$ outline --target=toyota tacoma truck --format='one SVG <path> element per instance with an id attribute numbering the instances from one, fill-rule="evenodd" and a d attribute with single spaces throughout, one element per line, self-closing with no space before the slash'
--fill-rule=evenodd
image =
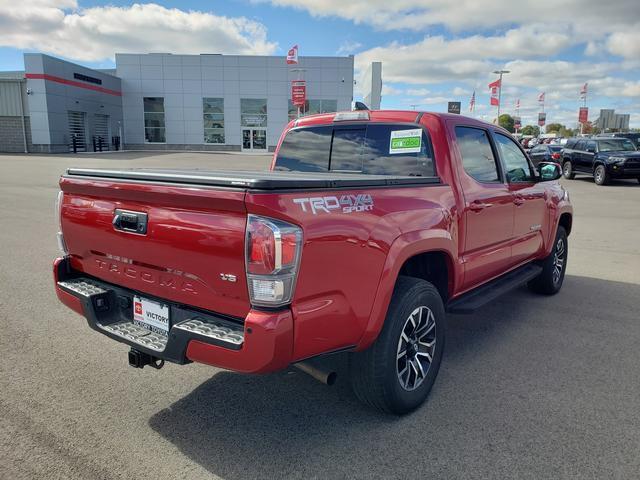
<path id="1" fill-rule="evenodd" d="M 504 129 L 463 116 L 409 111 L 355 111 L 310 116 L 292 121 L 281 135 L 269 172 L 170 169 L 103 169 L 69 168 L 61 178 L 57 205 L 59 246 L 63 253 L 53 264 L 55 287 L 59 301 L 86 318 L 91 328 L 130 347 L 129 363 L 137 367 L 198 362 L 238 372 L 263 373 L 281 370 L 334 352 L 349 352 L 349 375 L 356 397 L 381 411 L 402 414 L 415 409 L 425 400 L 436 378 L 444 351 L 447 312 L 470 313 L 525 282 L 533 291 L 548 295 L 560 291 L 566 269 L 572 210 L 567 192 L 558 182 L 560 165 L 541 163 L 538 174 L 519 144 Z"/>

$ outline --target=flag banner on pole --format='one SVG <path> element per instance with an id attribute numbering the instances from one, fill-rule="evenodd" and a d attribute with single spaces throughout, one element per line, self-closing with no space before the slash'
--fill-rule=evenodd
<path id="1" fill-rule="evenodd" d="M 474 90 L 471 97 L 469 105 L 469 110 L 470 112 L 474 111 L 475 105 L 475 90 Z"/>
<path id="2" fill-rule="evenodd" d="M 588 121 L 588 107 L 580 107 L 579 112 L 579 117 L 578 121 L 582 124 L 586 124 Z"/>
<path id="3" fill-rule="evenodd" d="M 495 106 L 499 106 L 499 94 L 501 86 L 501 82 L 500 79 L 497 80 L 489 84 L 488 86 L 490 90 L 490 105 Z"/>
<path id="4" fill-rule="evenodd" d="M 588 87 L 588 83 L 585 83 L 581 89 L 580 92 L 580 99 L 584 100 L 586 98 L 587 94 Z"/>
<path id="5" fill-rule="evenodd" d="M 298 45 L 294 45 L 291 49 L 289 49 L 287 54 L 286 61 L 287 64 L 298 64 Z"/>
<path id="6" fill-rule="evenodd" d="M 540 103 L 544 103 L 545 99 L 545 92 L 541 92 L 538 97 L 538 102 Z"/>
<path id="7" fill-rule="evenodd" d="M 306 84 L 305 80 L 294 80 L 291 84 L 291 96 L 293 105 L 297 107 L 304 107 L 306 102 Z"/>
<path id="8" fill-rule="evenodd" d="M 540 112 L 538 116 L 538 125 L 540 126 L 544 126 L 546 122 L 546 113 L 544 112 Z"/>
<path id="9" fill-rule="evenodd" d="M 514 128 L 516 129 L 520 129 L 521 127 L 521 119 L 519 116 L 515 116 L 514 119 Z"/>

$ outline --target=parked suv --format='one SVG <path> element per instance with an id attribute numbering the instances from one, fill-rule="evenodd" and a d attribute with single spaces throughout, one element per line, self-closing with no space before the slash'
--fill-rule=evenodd
<path id="1" fill-rule="evenodd" d="M 614 133 L 601 134 L 596 137 L 609 138 L 626 138 L 630 140 L 634 143 L 637 148 L 640 148 L 640 133 L 634 132 L 618 132 Z"/>
<path id="2" fill-rule="evenodd" d="M 624 138 L 575 138 L 569 139 L 562 152 L 563 176 L 568 179 L 573 179 L 577 173 L 593 175 L 596 185 L 605 185 L 613 178 L 636 178 L 640 183 L 640 154 L 631 140 Z"/>

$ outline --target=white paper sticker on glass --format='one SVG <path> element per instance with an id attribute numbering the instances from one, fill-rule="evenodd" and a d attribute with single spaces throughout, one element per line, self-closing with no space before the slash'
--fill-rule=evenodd
<path id="1" fill-rule="evenodd" d="M 422 129 L 416 129 L 391 131 L 390 137 L 389 152 L 391 154 L 418 153 L 421 151 L 422 143 Z"/>

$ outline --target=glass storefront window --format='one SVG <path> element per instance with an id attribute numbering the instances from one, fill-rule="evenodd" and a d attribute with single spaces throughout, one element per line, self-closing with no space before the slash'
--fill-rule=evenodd
<path id="1" fill-rule="evenodd" d="M 164 102 L 164 98 L 160 97 L 143 97 L 145 134 L 145 142 L 152 143 L 165 143 L 166 141 L 165 123 Z"/>
<path id="2" fill-rule="evenodd" d="M 301 116 L 322 113 L 331 113 L 337 111 L 337 100 L 323 99 L 310 99 L 305 102 L 305 106 L 301 110 Z M 292 100 L 288 99 L 288 115 L 290 121 L 297 118 L 297 107 L 293 105 Z"/>
<path id="3" fill-rule="evenodd" d="M 203 98 L 203 114 L 204 136 L 204 143 L 225 143 L 224 126 L 224 98 Z"/>
<path id="4" fill-rule="evenodd" d="M 240 99 L 241 105 L 241 126 L 258 127 L 267 127 L 267 99 Z"/>

